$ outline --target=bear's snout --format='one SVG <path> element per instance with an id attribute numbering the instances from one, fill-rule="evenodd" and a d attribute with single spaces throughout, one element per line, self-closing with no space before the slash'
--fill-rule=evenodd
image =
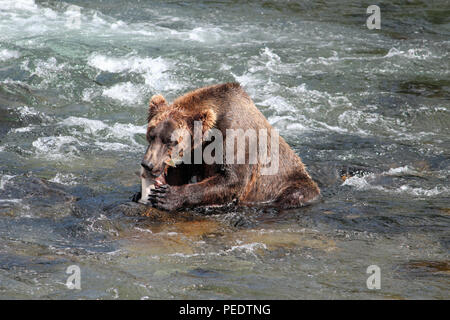
<path id="1" fill-rule="evenodd" d="M 151 172 L 153 168 L 154 167 L 152 163 L 148 161 L 143 161 L 142 160 L 141 165 L 146 171 Z"/>

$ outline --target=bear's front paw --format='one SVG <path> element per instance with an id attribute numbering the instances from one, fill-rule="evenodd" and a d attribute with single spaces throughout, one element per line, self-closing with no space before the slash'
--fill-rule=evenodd
<path id="1" fill-rule="evenodd" d="M 134 202 L 138 202 L 141 198 L 142 194 L 141 196 L 141 192 L 138 192 L 134 194 L 131 198 L 132 201 Z"/>
<path id="2" fill-rule="evenodd" d="M 175 187 L 172 187 L 168 185 L 161 185 L 163 186 L 158 186 L 153 190 L 149 196 L 149 200 L 152 204 L 152 206 L 158 209 L 169 211 L 174 211 L 182 207 L 182 200 L 178 192 L 175 191 Z"/>

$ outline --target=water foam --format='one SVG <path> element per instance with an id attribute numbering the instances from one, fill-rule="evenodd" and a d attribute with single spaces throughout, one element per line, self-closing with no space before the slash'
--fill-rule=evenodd
<path id="1" fill-rule="evenodd" d="M 59 125 L 72 127 L 73 126 L 79 126 L 83 128 L 86 133 L 95 134 L 99 131 L 108 128 L 108 125 L 103 122 L 104 121 L 99 120 L 95 120 L 86 118 L 71 116 L 59 122 Z"/>
<path id="2" fill-rule="evenodd" d="M 241 251 L 245 251 L 243 252 L 254 254 L 255 250 L 260 249 L 267 249 L 267 247 L 266 245 L 262 243 L 255 242 L 253 243 L 241 244 L 233 246 L 229 249 L 225 250 L 225 252 Z"/>
<path id="3" fill-rule="evenodd" d="M 103 151 L 141 151 L 142 145 L 136 141 L 135 136 L 138 134 L 145 134 L 146 130 L 146 125 L 139 126 L 129 123 L 119 123 L 109 124 L 101 120 L 90 119 L 81 117 L 77 117 L 71 116 L 57 123 L 58 126 L 67 127 L 72 128 L 72 135 L 92 146 L 96 146 Z M 81 132 L 78 128 L 82 128 Z"/>
<path id="4" fill-rule="evenodd" d="M 102 95 L 108 97 L 112 99 L 118 100 L 124 103 L 133 104 L 137 104 L 143 100 L 144 96 L 145 88 L 140 85 L 136 85 L 130 82 L 120 83 L 116 84 L 109 88 L 103 90 Z"/>
<path id="5" fill-rule="evenodd" d="M 387 175 L 395 176 L 410 175 L 419 175 L 419 172 L 413 168 L 407 165 L 405 166 L 394 168 L 389 169 L 388 171 L 383 174 Z"/>
<path id="6" fill-rule="evenodd" d="M 55 176 L 55 177 L 49 180 L 49 181 L 66 185 L 76 185 L 77 183 L 75 180 L 75 175 L 71 174 L 73 173 L 63 174 L 58 172 Z"/>
<path id="7" fill-rule="evenodd" d="M 332 51 L 332 56 L 328 57 L 308 58 L 305 60 L 305 64 L 313 65 L 314 64 L 320 64 L 328 66 L 329 65 L 333 64 L 338 61 L 342 60 L 344 60 L 339 58 L 337 53 L 336 51 Z"/>
<path id="8" fill-rule="evenodd" d="M 21 56 L 19 52 L 14 50 L 2 49 L 4 50 L 0 50 L 0 61 L 4 61 L 12 59 L 16 59 L 20 57 Z"/>
<path id="9" fill-rule="evenodd" d="M 425 60 L 431 57 L 434 57 L 429 49 L 419 48 L 407 49 L 409 50 L 405 51 L 399 50 L 394 47 L 389 50 L 389 52 L 383 57 L 385 58 L 389 58 L 397 56 L 401 56 L 410 59 Z"/>
<path id="10" fill-rule="evenodd" d="M 130 55 L 119 57 L 114 57 L 103 55 L 104 54 L 93 53 L 88 59 L 88 65 L 100 70 L 115 73 L 133 73 L 140 74 L 143 78 L 146 85 L 149 86 L 155 90 L 172 90 L 177 89 L 181 86 L 177 82 L 173 80 L 169 74 L 171 63 L 161 57 L 153 58 L 148 57 L 144 58 L 138 56 Z M 136 88 L 133 88 L 131 84 L 121 84 L 113 89 L 108 89 L 107 94 L 116 98 L 128 100 L 140 96 L 136 92 Z M 131 92 L 131 98 L 127 98 L 126 95 L 120 95 L 118 91 L 126 89 L 130 95 Z"/>
<path id="11" fill-rule="evenodd" d="M 22 119 L 25 118 L 29 116 L 33 116 L 38 115 L 38 113 L 34 108 L 26 106 L 21 106 L 16 109 L 20 114 L 20 118 Z"/>
<path id="12" fill-rule="evenodd" d="M 8 182 L 10 180 L 15 177 L 14 175 L 10 175 L 4 174 L 6 175 L 2 175 L 0 179 L 0 190 L 4 190 L 5 186 Z"/>
<path id="13" fill-rule="evenodd" d="M 384 190 L 384 188 L 383 187 L 374 185 L 369 182 L 375 178 L 375 174 L 366 174 L 362 176 L 353 176 L 348 178 L 343 182 L 341 186 L 350 186 L 354 187 L 358 190 L 370 190 L 368 189 Z"/>
<path id="14" fill-rule="evenodd" d="M 71 116 L 59 122 L 58 125 L 65 126 L 73 127 L 77 126 L 82 127 L 85 133 L 93 134 L 97 134 L 101 131 L 104 131 L 106 137 L 119 138 L 125 138 L 130 139 L 136 134 L 145 134 L 146 130 L 146 125 L 139 126 L 129 123 L 115 123 L 111 125 L 100 120 L 88 119 L 89 118 L 77 117 Z"/>
<path id="15" fill-rule="evenodd" d="M 388 187 L 380 185 L 376 185 L 375 181 L 378 176 L 390 176 L 415 175 L 419 175 L 420 173 L 414 169 L 408 166 L 404 166 L 396 168 L 392 168 L 387 171 L 377 175 L 373 173 L 365 174 L 361 176 L 355 176 L 347 178 L 340 186 L 350 186 L 362 191 L 375 190 L 390 193 L 404 194 L 414 196 L 424 197 L 445 196 L 449 194 L 450 189 L 445 186 L 436 186 L 431 189 L 427 189 L 420 187 L 412 187 L 408 185 L 401 185 L 398 187 Z"/>
<path id="16" fill-rule="evenodd" d="M 238 244 L 230 247 L 229 249 L 221 250 L 217 252 L 197 253 L 188 254 L 182 253 L 177 253 L 169 254 L 168 256 L 178 257 L 185 258 L 189 258 L 201 256 L 217 256 L 228 255 L 231 253 L 242 253 L 251 255 L 256 257 L 256 250 L 264 250 L 268 247 L 263 243 L 256 242 L 250 243 L 241 244 L 240 241 L 237 241 Z"/>
<path id="17" fill-rule="evenodd" d="M 96 10 L 84 8 L 72 4 L 62 3 L 57 3 L 53 5 L 58 9 L 54 10 L 37 4 L 32 0 L 17 0 L 13 1 L 5 0 L 0 0 L 0 8 L 3 8 L 0 12 L 0 23 L 8 24 L 10 32 L 6 37 L 16 38 L 21 37 L 24 33 L 29 34 L 37 35 L 45 33 L 52 33 L 59 35 L 63 32 L 72 32 L 81 28 L 86 33 L 98 32 L 101 27 L 109 29 L 110 23 L 104 20 Z M 30 44 L 35 43 L 39 47 L 42 43 L 31 40 Z"/>
<path id="18" fill-rule="evenodd" d="M 94 144 L 96 146 L 100 149 L 104 151 L 122 151 L 129 150 L 131 149 L 129 145 L 121 144 L 123 143 L 113 142 L 107 142 L 95 141 Z"/>
<path id="19" fill-rule="evenodd" d="M 41 82 L 38 87 L 46 87 L 50 84 L 54 82 L 61 74 L 70 69 L 66 63 L 59 63 L 55 57 L 51 57 L 46 60 L 37 59 L 33 62 L 35 66 L 33 70 L 30 66 L 30 62 L 28 59 L 22 62 L 21 66 L 22 70 L 29 72 L 31 76 L 36 76 L 43 80 Z M 70 86 L 70 82 L 65 82 L 63 83 L 57 83 L 58 86 Z"/>
<path id="20" fill-rule="evenodd" d="M 420 196 L 431 197 L 439 195 L 442 196 L 449 195 L 449 188 L 442 186 L 437 186 L 432 189 L 426 189 L 419 187 L 417 188 L 411 187 L 407 185 L 404 185 L 400 186 L 396 192 L 402 193 L 406 193 L 415 196 Z"/>
<path id="21" fill-rule="evenodd" d="M 50 136 L 48 137 L 41 137 L 36 140 L 32 142 L 32 146 L 36 149 L 36 154 L 44 157 L 50 159 L 57 160 L 61 159 L 77 157 L 79 153 L 77 146 L 83 146 L 87 144 L 81 142 L 73 136 Z"/>
<path id="22" fill-rule="evenodd" d="M 22 199 L 0 199 L 0 203 L 4 202 L 5 203 L 18 203 L 16 204 L 22 203 Z"/>
<path id="23" fill-rule="evenodd" d="M 262 105 L 267 105 L 278 112 L 291 112 L 295 113 L 297 111 L 295 107 L 288 103 L 283 97 L 277 96 L 273 96 L 265 100 L 260 103 Z"/>
<path id="24" fill-rule="evenodd" d="M 201 42 L 212 41 L 216 41 L 221 39 L 221 29 L 216 27 L 212 28 L 197 27 L 192 30 L 188 32 L 188 38 L 191 40 Z"/>
<path id="25" fill-rule="evenodd" d="M 12 10 L 21 11 L 29 11 L 34 12 L 38 11 L 38 7 L 35 3 L 34 0 L 17 0 L 13 1 L 7 0 L 1 0 L 0 2 L 0 6 L 4 11 L 9 10 L 14 11 Z"/>
<path id="26" fill-rule="evenodd" d="M 31 125 L 26 127 L 22 127 L 11 129 L 10 129 L 9 133 L 20 133 L 29 132 L 38 127 L 36 126 Z"/>

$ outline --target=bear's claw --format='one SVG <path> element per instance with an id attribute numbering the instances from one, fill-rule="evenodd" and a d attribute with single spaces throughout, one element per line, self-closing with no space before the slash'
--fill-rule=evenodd
<path id="1" fill-rule="evenodd" d="M 148 198 L 152 205 L 154 207 L 158 209 L 170 211 L 176 210 L 180 207 L 177 197 L 172 196 L 174 195 L 172 188 L 168 185 L 161 185 L 152 190 Z"/>

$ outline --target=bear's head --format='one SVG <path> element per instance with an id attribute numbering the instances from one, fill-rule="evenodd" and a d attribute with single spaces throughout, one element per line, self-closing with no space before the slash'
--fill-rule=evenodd
<path id="1" fill-rule="evenodd" d="M 201 122 L 202 135 L 204 134 L 214 126 L 216 121 L 216 112 L 207 104 L 199 103 L 185 104 L 175 103 L 169 106 L 162 95 L 155 95 L 150 100 L 149 104 L 147 134 L 148 147 L 143 159 L 141 165 L 146 174 L 152 176 L 155 180 L 161 184 L 166 182 L 165 175 L 167 174 L 168 166 L 175 166 L 174 160 L 183 158 L 183 153 L 190 152 L 194 146 L 194 125 L 196 121 Z M 178 153 L 175 156 L 174 152 Z"/>

